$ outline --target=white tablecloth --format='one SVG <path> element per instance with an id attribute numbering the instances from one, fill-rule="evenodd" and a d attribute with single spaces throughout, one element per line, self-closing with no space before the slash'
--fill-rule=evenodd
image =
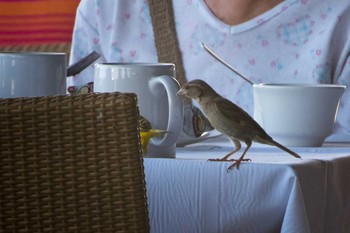
<path id="1" fill-rule="evenodd" d="M 350 144 L 327 144 L 319 148 L 291 148 L 302 156 L 302 159 L 297 159 L 282 151 L 273 147 L 256 144 L 249 150 L 246 157 L 253 160 L 241 165 L 240 170 L 227 171 L 230 162 L 208 162 L 207 158 L 219 158 L 231 151 L 233 147 L 225 137 L 220 137 L 177 149 L 177 159 L 148 158 L 144 159 L 151 231 L 153 233 L 226 233 L 230 232 L 239 233 L 251 232 L 262 233 L 288 232 L 299 233 L 350 233 Z M 234 156 L 238 158 L 243 149 Z"/>

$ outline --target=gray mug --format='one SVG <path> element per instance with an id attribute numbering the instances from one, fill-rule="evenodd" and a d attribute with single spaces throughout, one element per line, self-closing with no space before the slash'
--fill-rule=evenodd
<path id="1" fill-rule="evenodd" d="M 26 97 L 43 96 L 65 94 L 66 92 L 66 53 L 29 52 L 0 52 L 0 98 Z"/>

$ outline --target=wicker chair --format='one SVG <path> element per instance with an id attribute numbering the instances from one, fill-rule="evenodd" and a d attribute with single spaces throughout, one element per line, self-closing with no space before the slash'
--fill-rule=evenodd
<path id="1" fill-rule="evenodd" d="M 84 95 L 0 99 L 0 232 L 138 232 L 149 232 L 149 227 L 143 165 L 141 153 L 137 120 L 139 116 L 136 95 L 125 93 L 99 94 L 93 93 Z"/>
<path id="2" fill-rule="evenodd" d="M 68 42 L 66 43 L 60 43 L 44 44 L 24 45 L 14 45 L 2 46 L 0 47 L 0 51 L 15 52 L 60 52 L 70 54 L 71 44 L 72 43 Z"/>
<path id="3" fill-rule="evenodd" d="M 66 53 L 67 59 L 67 61 L 69 61 L 71 45 L 70 41 L 66 43 L 60 43 L 44 44 L 24 45 L 16 45 L 0 46 L 0 52 L 45 52 L 62 53 Z"/>

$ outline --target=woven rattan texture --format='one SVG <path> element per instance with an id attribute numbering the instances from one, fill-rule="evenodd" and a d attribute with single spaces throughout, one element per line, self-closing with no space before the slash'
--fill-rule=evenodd
<path id="1" fill-rule="evenodd" d="M 24 45 L 12 45 L 4 46 L 0 47 L 1 51 L 19 51 L 23 52 L 23 51 L 42 52 L 63 52 L 68 53 L 70 52 L 71 44 L 72 43 L 58 43 L 54 44 L 44 44 Z"/>
<path id="2" fill-rule="evenodd" d="M 52 44 L 44 44 L 24 45 L 16 45 L 0 46 L 0 52 L 47 52 L 62 53 L 66 53 L 67 57 L 67 61 L 69 59 L 70 55 L 71 43 L 56 43 Z"/>
<path id="3" fill-rule="evenodd" d="M 84 95 L 4 99 L 0 100 L 0 232 L 128 232 L 149 232 L 147 207 L 143 165 L 139 141 L 139 130 L 137 125 L 138 111 L 136 95 L 124 93 L 100 94 L 93 93 Z"/>
<path id="4" fill-rule="evenodd" d="M 172 0 L 149 0 L 150 14 L 152 19 L 152 23 L 154 34 L 156 48 L 157 50 L 158 62 L 169 63 L 174 63 L 176 68 L 176 78 L 180 85 L 184 85 L 187 81 L 182 59 L 182 54 L 179 47 L 178 39 L 175 24 L 172 2 Z M 184 104 L 191 104 L 191 99 L 184 96 Z"/>
<path id="5" fill-rule="evenodd" d="M 155 40 L 159 62 L 172 63 L 176 64 L 176 78 L 182 86 L 186 81 L 185 74 L 182 61 L 182 57 L 181 52 L 179 48 L 176 30 L 175 26 L 174 17 L 172 6 L 172 0 L 149 0 L 150 10 L 150 14 L 151 14 Z"/>

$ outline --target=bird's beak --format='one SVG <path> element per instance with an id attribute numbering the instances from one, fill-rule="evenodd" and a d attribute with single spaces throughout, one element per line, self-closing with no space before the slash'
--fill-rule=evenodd
<path id="1" fill-rule="evenodd" d="M 186 96 L 187 92 L 184 88 L 181 88 L 177 93 L 177 95 L 184 96 Z"/>

